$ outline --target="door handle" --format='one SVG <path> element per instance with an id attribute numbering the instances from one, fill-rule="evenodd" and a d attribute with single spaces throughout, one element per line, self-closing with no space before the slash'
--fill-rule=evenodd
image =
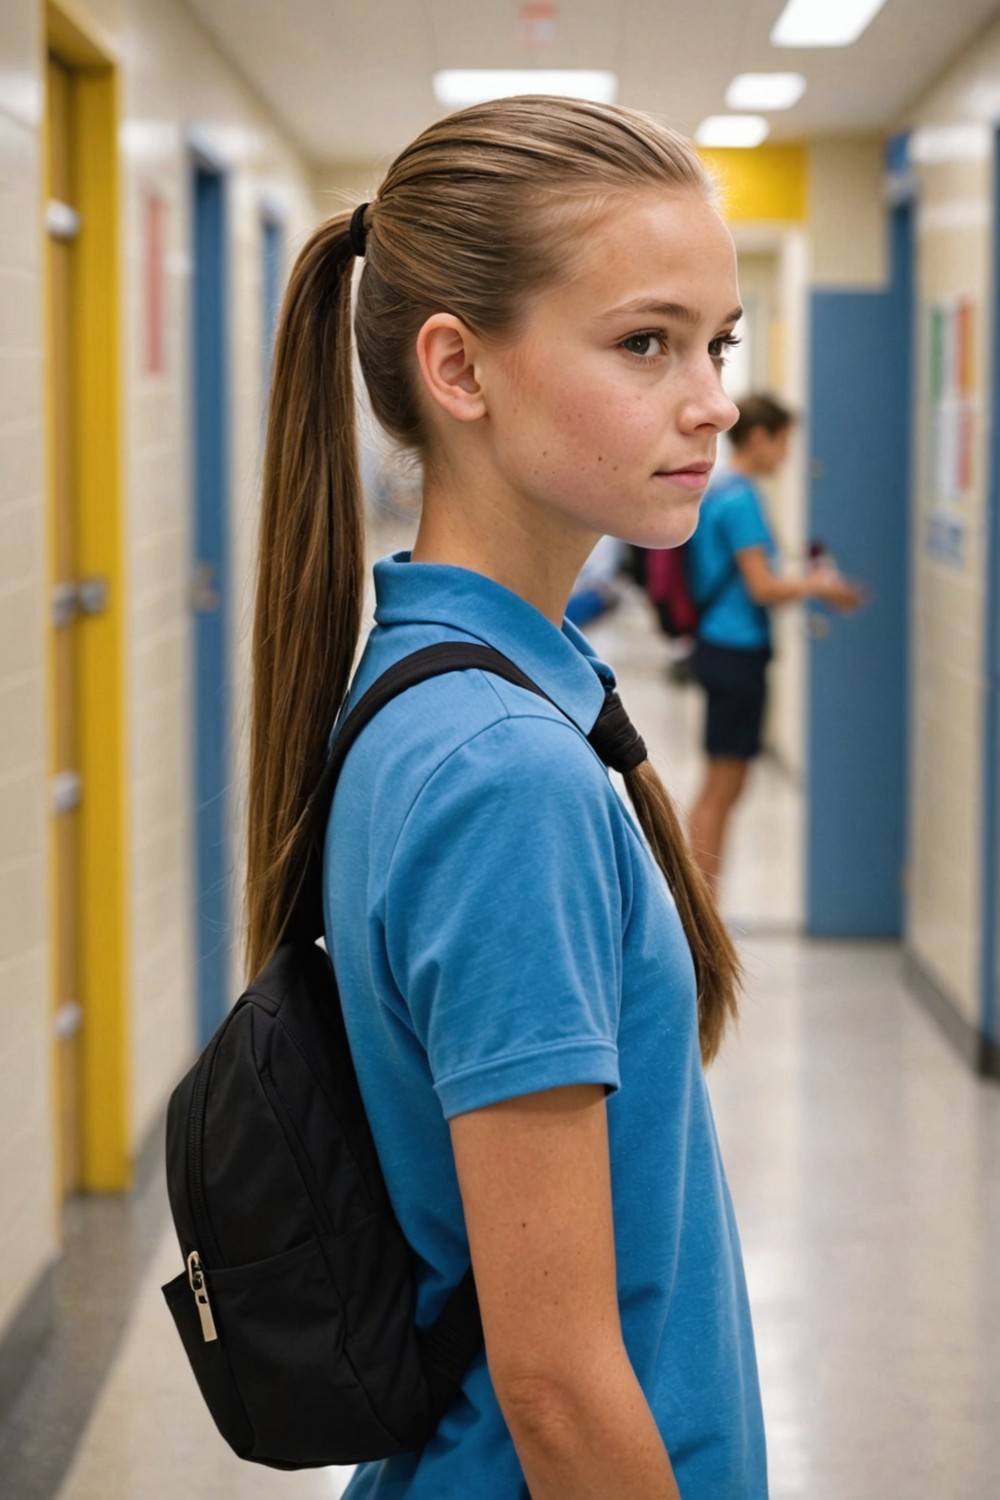
<path id="1" fill-rule="evenodd" d="M 190 588 L 190 602 L 192 610 L 199 613 L 208 613 L 218 609 L 220 602 L 220 595 L 215 586 L 215 566 L 210 560 L 202 560 L 196 564 Z"/>

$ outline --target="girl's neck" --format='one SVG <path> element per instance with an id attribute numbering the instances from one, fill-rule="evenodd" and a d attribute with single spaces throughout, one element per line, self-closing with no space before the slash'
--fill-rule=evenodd
<path id="1" fill-rule="evenodd" d="M 482 494 L 457 496 L 428 479 L 417 537 L 412 552 L 413 561 L 459 566 L 481 574 L 518 594 L 555 624 L 561 627 L 569 594 L 586 557 L 598 538 L 578 531 L 568 534 L 560 518 L 540 516 L 535 508 L 531 512 L 506 496 L 503 501 Z"/>

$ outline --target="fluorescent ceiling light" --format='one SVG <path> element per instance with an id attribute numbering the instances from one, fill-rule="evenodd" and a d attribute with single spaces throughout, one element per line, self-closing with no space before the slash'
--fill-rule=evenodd
<path id="1" fill-rule="evenodd" d="M 446 70 L 435 73 L 433 80 L 434 93 L 439 103 L 448 108 L 458 108 L 514 95 L 535 94 L 558 95 L 585 99 L 602 103 L 613 103 L 617 96 L 618 82 L 617 75 L 610 72 L 579 70 Z"/>
<path id="2" fill-rule="evenodd" d="M 698 144 L 710 147 L 753 147 L 761 143 L 769 133 L 769 124 L 761 115 L 732 115 L 708 116 L 698 127 L 695 137 Z"/>
<path id="3" fill-rule="evenodd" d="M 736 76 L 729 85 L 725 98 L 727 108 L 738 111 L 755 110 L 780 110 L 790 108 L 800 100 L 806 89 L 806 79 L 800 73 L 747 73 Z"/>
<path id="4" fill-rule="evenodd" d="M 770 35 L 771 44 L 777 46 L 794 47 L 848 46 L 858 39 L 885 4 L 885 0 L 789 0 Z"/>

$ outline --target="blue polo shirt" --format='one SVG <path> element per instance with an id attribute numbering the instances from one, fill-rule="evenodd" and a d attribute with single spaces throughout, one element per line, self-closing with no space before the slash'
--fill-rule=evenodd
<path id="1" fill-rule="evenodd" d="M 613 675 L 570 623 L 559 630 L 522 598 L 480 575 L 451 566 L 413 563 L 402 553 L 376 566 L 377 619 L 352 688 L 352 702 L 393 662 L 442 639 L 489 643 L 514 660 L 559 706 L 480 671 L 455 673 L 420 684 L 391 702 L 361 735 L 346 762 L 331 814 L 325 857 L 325 921 L 359 1080 L 395 1211 L 417 1259 L 419 1324 L 429 1326 L 468 1266 L 469 1252 L 449 1135 L 448 1119 L 504 1099 L 564 1085 L 599 1083 L 607 1088 L 619 1302 L 628 1354 L 669 1449 L 684 1500 L 765 1500 L 767 1489 L 763 1429 L 750 1318 L 739 1244 L 699 1055 L 695 978 L 690 953 L 668 887 L 587 739 Z M 351 1500 L 527 1500 L 528 1490 L 481 1354 L 433 1439 L 421 1452 L 360 1466 L 347 1489 Z"/>
<path id="2" fill-rule="evenodd" d="M 744 548 L 763 546 L 773 567 L 778 562 L 778 550 L 766 517 L 762 497 L 749 478 L 732 470 L 714 480 L 703 499 L 697 529 L 685 548 L 685 565 L 689 586 L 695 601 L 710 600 L 698 623 L 698 638 L 713 644 L 748 650 L 770 648 L 771 638 L 769 609 L 754 602 L 746 586 L 734 555 Z"/>

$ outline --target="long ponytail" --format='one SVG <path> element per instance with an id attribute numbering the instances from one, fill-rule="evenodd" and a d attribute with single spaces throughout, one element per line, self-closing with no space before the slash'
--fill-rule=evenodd
<path id="1" fill-rule="evenodd" d="M 626 788 L 648 843 L 674 897 L 694 961 L 697 980 L 700 1047 L 704 1064 L 710 1063 L 718 1052 L 728 1023 L 736 1018 L 742 966 L 703 874 L 695 862 L 672 799 L 649 759 L 624 775 Z"/>
<path id="2" fill-rule="evenodd" d="M 323 769 L 330 727 L 346 690 L 360 632 L 364 592 L 364 535 L 355 425 L 351 331 L 351 277 L 353 257 L 348 238 L 349 214 L 326 221 L 312 236 L 299 256 L 286 291 L 276 343 L 265 455 L 253 643 L 253 698 L 249 769 L 246 961 L 249 975 L 257 974 L 279 943 L 305 870 L 304 809 Z"/>

